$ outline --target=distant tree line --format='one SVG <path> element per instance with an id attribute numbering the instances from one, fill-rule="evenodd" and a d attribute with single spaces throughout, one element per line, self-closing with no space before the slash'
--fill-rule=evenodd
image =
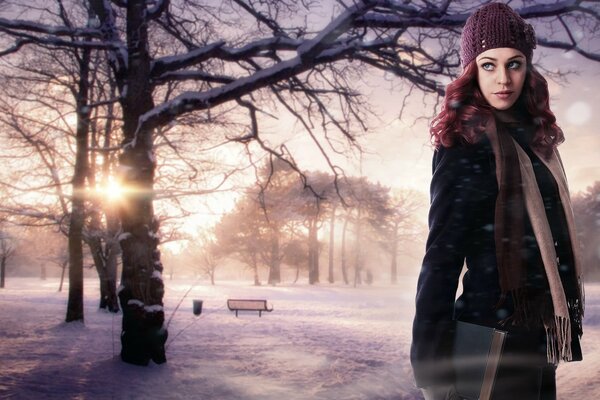
<path id="1" fill-rule="evenodd" d="M 303 270 L 307 272 L 309 284 L 324 282 L 334 283 L 336 275 L 346 284 L 360 285 L 365 278 L 369 284 L 373 277 L 373 271 L 369 268 L 368 249 L 374 247 L 386 254 L 389 263 L 388 270 L 391 283 L 398 282 L 398 256 L 403 242 L 411 243 L 420 238 L 423 230 L 416 220 L 415 212 L 424 204 L 423 196 L 410 190 L 396 191 L 362 177 L 348 177 L 335 182 L 332 176 L 323 172 L 303 172 L 303 180 L 294 169 L 281 160 L 273 159 L 259 169 L 259 182 L 239 199 L 233 209 L 222 217 L 211 234 L 205 236 L 196 242 L 202 249 L 197 260 L 214 283 L 215 270 L 225 258 L 238 260 L 252 272 L 255 286 L 262 284 L 259 271 L 262 267 L 268 270 L 267 283 L 273 285 L 282 282 L 282 265 L 295 269 L 294 283 L 298 280 Z M 328 256 L 326 266 L 321 265 L 321 255 L 325 251 Z"/>

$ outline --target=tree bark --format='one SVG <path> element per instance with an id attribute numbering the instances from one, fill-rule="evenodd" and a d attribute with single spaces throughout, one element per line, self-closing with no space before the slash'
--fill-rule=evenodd
<path id="1" fill-rule="evenodd" d="M 128 190 L 119 212 L 123 232 L 120 236 L 123 267 L 121 282 L 122 289 L 118 295 L 123 313 L 121 340 L 121 359 L 128 363 L 139 365 L 147 365 L 151 360 L 157 363 L 166 363 L 165 344 L 168 334 L 164 324 L 164 313 L 163 304 L 164 286 L 162 278 L 163 267 L 160 258 L 158 233 L 159 225 L 153 209 L 153 188 L 155 165 L 154 159 L 152 131 L 144 130 L 138 131 L 140 117 L 154 107 L 150 77 L 150 63 L 145 0 L 128 0 L 127 5 L 127 30 L 128 66 L 126 74 L 126 86 L 122 92 L 123 128 L 124 136 L 123 151 L 119 159 L 122 173 L 121 182 Z"/>

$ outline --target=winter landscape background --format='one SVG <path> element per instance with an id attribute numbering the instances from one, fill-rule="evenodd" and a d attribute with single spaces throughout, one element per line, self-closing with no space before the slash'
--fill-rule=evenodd
<path id="1" fill-rule="evenodd" d="M 416 279 L 423 248 L 432 152 L 427 123 L 439 108 L 441 90 L 459 71 L 457 48 L 461 24 L 481 1 L 382 1 L 378 7 L 352 0 L 170 1 L 0 0 L 0 274 L 7 284 L 0 291 L 0 399 L 355 399 L 378 400 L 421 399 L 412 379 L 408 356 Z M 600 101 L 600 5 L 596 2 L 508 0 L 535 26 L 539 41 L 533 61 L 549 80 L 551 107 L 567 139 L 560 148 L 586 246 L 587 278 L 599 281 L 600 113 L 595 112 Z M 152 298 L 131 299 L 155 312 L 163 302 L 169 333 L 166 364 L 137 367 L 119 360 L 122 314 L 99 310 L 99 273 L 107 277 L 111 300 L 119 282 L 135 292 L 147 279 L 121 283 L 117 267 L 165 282 L 165 298 L 158 284 Z M 588 284 L 583 342 L 584 361 L 558 367 L 559 399 L 600 399 L 600 283 Z M 272 313 L 235 315 L 226 309 L 226 299 L 235 297 L 266 298 L 275 308 Z M 119 249 L 125 240 L 137 245 L 123 247 L 130 261 L 134 249 L 144 248 L 143 264 L 122 261 Z M 288 179 L 275 180 L 274 160 L 288 162 Z M 301 170 L 315 189 L 323 189 L 319 203 L 297 174 Z M 205 301 L 201 317 L 192 315 L 192 298 Z M 327 284 L 326 261 L 335 266 L 336 284 Z M 352 285 L 363 272 L 372 274 L 373 284 Z M 194 276 L 216 273 L 216 286 Z M 253 269 L 263 285 L 253 286 L 247 270 Z M 218 245 L 227 262 L 210 253 L 215 241 Z M 352 207 L 340 206 L 339 187 Z M 402 231 L 390 229 L 398 220 L 408 222 Z M 383 23 L 388 17 L 402 22 L 394 28 Z M 346 286 L 339 276 L 341 269 L 351 276 Z M 65 274 L 65 286 L 58 292 L 60 271 Z M 135 36 L 149 26 L 148 36 Z M 267 279 L 266 267 L 277 273 Z M 294 285 L 294 268 L 301 277 Z"/>
<path id="2" fill-rule="evenodd" d="M 173 316 L 170 325 L 166 364 L 138 367 L 122 363 L 118 358 L 121 316 L 97 310 L 98 286 L 94 278 L 86 281 L 85 324 L 63 322 L 67 293 L 57 293 L 58 279 L 12 278 L 0 296 L 0 399 L 333 399 L 398 400 L 419 399 L 420 395 L 414 385 L 408 359 L 415 281 L 415 276 L 403 276 L 397 286 L 364 286 L 357 288 L 324 284 L 316 287 L 304 284 L 256 287 L 242 282 L 226 282 L 213 286 L 189 278 L 166 282 L 165 306 L 167 319 Z M 600 368 L 600 285 L 587 285 L 587 306 L 583 340 L 584 362 L 560 365 L 558 369 L 559 399 L 596 399 L 600 394 L 600 383 L 596 377 Z M 241 313 L 238 318 L 226 308 L 226 299 L 235 297 L 267 298 L 275 310 L 260 317 L 256 313 Z M 192 314 L 192 299 L 203 299 L 203 312 L 198 318 Z M 193 284 L 192 288 L 174 315 L 173 310 Z"/>

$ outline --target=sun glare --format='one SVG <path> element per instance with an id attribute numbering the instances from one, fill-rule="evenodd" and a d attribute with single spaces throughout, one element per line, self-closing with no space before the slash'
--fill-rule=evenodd
<path id="1" fill-rule="evenodd" d="M 111 202 L 115 202 L 123 199 L 125 188 L 112 178 L 105 184 L 107 185 L 97 186 L 96 190 L 98 194 L 105 198 L 107 200 Z"/>
<path id="2" fill-rule="evenodd" d="M 122 186 L 112 179 L 108 184 L 106 188 L 106 193 L 107 197 L 111 200 L 118 200 L 122 198 L 123 197 L 123 193 L 124 191 Z"/>

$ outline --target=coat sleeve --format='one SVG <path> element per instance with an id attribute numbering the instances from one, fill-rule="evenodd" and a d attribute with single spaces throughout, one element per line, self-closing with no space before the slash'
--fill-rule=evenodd
<path id="1" fill-rule="evenodd" d="M 454 337 L 454 306 L 458 283 L 466 255 L 474 218 L 480 197 L 482 170 L 489 161 L 483 154 L 479 145 L 439 148 L 434 154 L 433 163 L 433 173 L 430 190 L 429 233 L 426 245 L 426 250 L 417 285 L 416 304 L 411 351 L 411 361 L 417 386 L 426 387 L 452 384 L 454 380 L 454 373 L 451 365 L 452 345 Z"/>

